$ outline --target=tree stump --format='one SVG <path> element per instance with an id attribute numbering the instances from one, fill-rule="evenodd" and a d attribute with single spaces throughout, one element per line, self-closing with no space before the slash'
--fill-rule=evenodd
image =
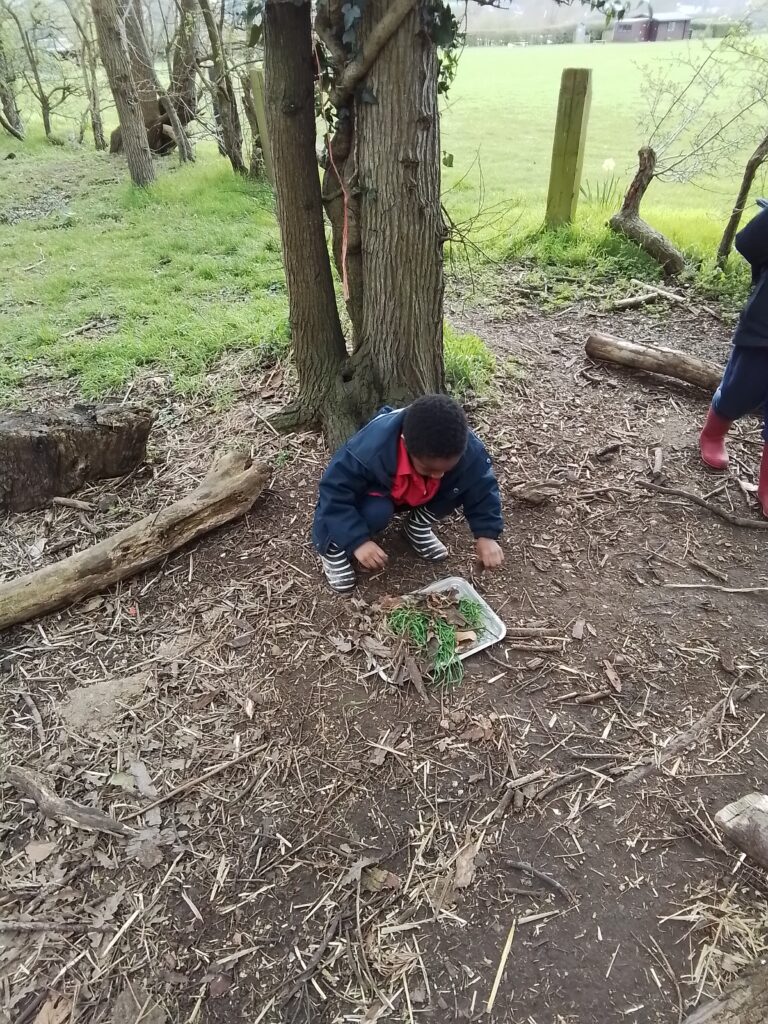
<path id="1" fill-rule="evenodd" d="M 736 980 L 721 996 L 696 1009 L 686 1018 L 683 1024 L 764 1024 L 768 1017 L 768 968 L 763 964 L 759 964 Z"/>
<path id="2" fill-rule="evenodd" d="M 764 869 L 768 869 L 768 795 L 760 793 L 750 793 L 724 807 L 715 815 L 715 822 L 735 845 L 749 856 Z"/>
<path id="3" fill-rule="evenodd" d="M 145 457 L 147 440 L 154 418 L 150 410 L 129 406 L 107 405 L 98 407 L 75 406 L 73 410 L 36 413 L 30 411 L 0 415 L 0 509 L 19 512 L 46 506 L 55 497 L 72 493 L 88 481 L 123 476 L 135 469 Z"/>

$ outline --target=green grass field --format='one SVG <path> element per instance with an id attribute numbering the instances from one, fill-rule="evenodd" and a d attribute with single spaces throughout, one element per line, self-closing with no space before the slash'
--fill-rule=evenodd
<path id="1" fill-rule="evenodd" d="M 271 194 L 265 188 L 235 179 L 210 142 L 199 144 L 197 164 L 180 169 L 173 158 L 165 160 L 159 181 L 147 194 L 132 191 L 122 162 L 85 146 L 48 147 L 43 141 L 34 121 L 24 145 L 0 135 L 0 263 L 5 271 L 0 307 L 0 389 L 6 399 L 24 399 L 19 386 L 28 370 L 78 376 L 86 396 L 121 391 L 141 366 L 159 367 L 181 392 L 203 387 L 205 372 L 224 350 L 246 349 L 265 359 L 284 349 L 287 336 L 286 302 Z M 643 80 L 637 61 L 667 61 L 684 51 L 683 44 L 477 49 L 465 51 L 443 118 L 443 146 L 454 155 L 454 167 L 445 170 L 446 205 L 458 221 L 471 219 L 479 207 L 484 211 L 474 227 L 476 237 L 494 258 L 525 256 L 542 264 L 624 276 L 658 273 L 649 262 L 604 229 L 611 208 L 584 202 L 574 228 L 554 234 L 540 234 L 560 75 L 566 65 L 593 66 L 594 84 L 584 179 L 594 191 L 605 181 L 604 161 L 613 160 L 620 193 L 629 176 L 640 139 L 636 129 Z M 714 179 L 693 184 L 654 183 L 643 212 L 700 261 L 713 252 L 741 172 L 741 153 Z M 742 289 L 746 277 L 736 263 L 732 277 Z M 58 128 L 64 138 L 72 123 L 62 121 Z"/>

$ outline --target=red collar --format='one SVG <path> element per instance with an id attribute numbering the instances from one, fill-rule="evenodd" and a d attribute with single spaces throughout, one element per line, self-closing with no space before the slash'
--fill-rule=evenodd
<path id="1" fill-rule="evenodd" d="M 440 486 L 440 480 L 420 475 L 414 468 L 411 462 L 404 440 L 401 435 L 399 443 L 396 469 L 392 484 L 391 495 L 395 504 L 413 507 L 426 504 L 434 498 Z"/>

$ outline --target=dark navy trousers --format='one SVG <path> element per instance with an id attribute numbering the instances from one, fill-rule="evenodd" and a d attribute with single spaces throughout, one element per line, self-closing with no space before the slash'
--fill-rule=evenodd
<path id="1" fill-rule="evenodd" d="M 763 438 L 768 444 L 768 348 L 734 347 L 725 370 L 722 380 L 714 396 L 712 405 L 716 413 L 727 420 L 736 420 L 757 410 L 763 413 Z"/>

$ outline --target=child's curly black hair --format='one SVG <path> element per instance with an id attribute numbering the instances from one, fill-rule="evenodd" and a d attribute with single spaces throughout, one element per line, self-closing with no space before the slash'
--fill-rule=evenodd
<path id="1" fill-rule="evenodd" d="M 402 433 L 409 454 L 421 458 L 450 459 L 463 455 L 467 444 L 468 428 L 466 416 L 461 406 L 453 399 L 445 395 L 431 394 L 416 399 L 405 411 Z"/>

